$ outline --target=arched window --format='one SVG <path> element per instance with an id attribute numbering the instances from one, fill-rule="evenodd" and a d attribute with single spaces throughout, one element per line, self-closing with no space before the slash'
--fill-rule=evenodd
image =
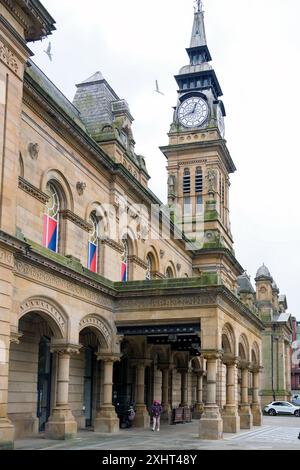
<path id="1" fill-rule="evenodd" d="M 190 171 L 189 169 L 185 169 L 184 171 L 183 182 L 183 193 L 185 194 L 189 194 L 191 191 L 191 184 Z"/>
<path id="2" fill-rule="evenodd" d="M 202 193 L 203 191 L 203 175 L 201 166 L 196 168 L 195 183 L 195 192 L 198 193 Z"/>
<path id="3" fill-rule="evenodd" d="M 149 254 L 147 257 L 146 262 L 147 262 L 146 279 L 146 280 L 150 280 L 152 279 L 153 267 L 153 260 L 151 255 Z"/>
<path id="4" fill-rule="evenodd" d="M 174 277 L 173 271 L 171 267 L 168 267 L 166 271 L 166 278 L 173 279 L 171 278 L 175 278 Z"/>
<path id="5" fill-rule="evenodd" d="M 93 272 L 96 273 L 98 272 L 98 257 L 99 237 L 99 233 L 98 222 L 95 213 L 91 213 L 89 221 L 92 227 L 92 229 L 90 233 L 88 247 L 88 269 Z"/>
<path id="6" fill-rule="evenodd" d="M 123 252 L 121 270 L 121 278 L 122 282 L 126 282 L 128 281 L 129 267 L 129 259 L 128 261 L 129 253 L 129 248 L 128 241 L 125 239 L 122 240 L 124 250 Z"/>
<path id="7" fill-rule="evenodd" d="M 49 196 L 49 200 L 46 207 L 46 212 L 44 216 L 44 224 L 43 245 L 47 248 L 57 253 L 58 252 L 59 230 L 60 198 L 57 189 L 53 183 L 49 182 L 46 189 L 47 193 Z"/>

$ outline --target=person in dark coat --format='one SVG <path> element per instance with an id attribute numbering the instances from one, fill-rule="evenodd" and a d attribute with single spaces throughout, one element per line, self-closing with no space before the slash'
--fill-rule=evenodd
<path id="1" fill-rule="evenodd" d="M 154 401 L 152 406 L 151 409 L 151 413 L 153 420 L 153 424 L 152 431 L 155 431 L 156 427 L 158 432 L 160 429 L 160 422 L 161 414 L 163 413 L 163 409 L 159 401 Z"/>

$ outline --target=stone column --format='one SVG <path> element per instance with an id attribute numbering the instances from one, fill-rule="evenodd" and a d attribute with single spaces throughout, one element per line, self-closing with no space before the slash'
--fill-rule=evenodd
<path id="1" fill-rule="evenodd" d="M 188 369 L 184 368 L 180 369 L 178 369 L 181 375 L 181 401 L 180 405 L 181 407 L 185 407 L 188 406 L 188 399 L 187 395 L 188 389 L 188 382 L 187 384 L 188 378 Z"/>
<path id="2" fill-rule="evenodd" d="M 162 374 L 162 399 L 163 413 L 161 419 L 165 421 L 169 421 L 171 416 L 171 408 L 169 402 L 169 375 L 171 368 L 170 364 L 159 364 L 158 368 L 161 370 Z"/>
<path id="3" fill-rule="evenodd" d="M 227 433 L 238 433 L 240 430 L 240 418 L 238 412 L 238 405 L 236 397 L 237 393 L 237 362 L 234 357 L 233 359 L 225 359 L 224 363 L 226 366 L 226 404 L 223 411 L 222 415 L 223 421 L 223 431 Z"/>
<path id="4" fill-rule="evenodd" d="M 103 361 L 104 365 L 103 390 L 103 398 L 102 405 L 100 409 L 97 413 L 96 418 L 94 424 L 94 432 L 114 433 L 119 432 L 119 419 L 115 411 L 115 408 L 112 402 L 113 384 L 113 367 L 114 363 L 120 360 L 120 355 L 107 354 L 101 353 L 97 353 L 97 361 Z"/>
<path id="5" fill-rule="evenodd" d="M 203 354 L 205 359 L 207 359 L 207 389 L 206 400 L 202 416 L 199 422 L 199 438 L 209 440 L 215 440 L 222 439 L 223 435 L 223 422 L 221 417 L 219 408 L 216 402 L 216 391 L 217 369 L 217 361 L 222 355 L 216 351 L 204 351 Z"/>
<path id="6" fill-rule="evenodd" d="M 9 357 L 10 343 L 19 343 L 19 337 L 22 335 L 15 335 L 5 336 L 1 334 L 0 337 L 0 450 L 8 450 L 14 448 L 14 439 L 15 431 L 14 426 L 8 417 L 8 387 L 9 365 Z"/>
<path id="7" fill-rule="evenodd" d="M 198 419 L 200 419 L 202 415 L 204 410 L 203 397 L 203 379 L 204 371 L 199 369 L 196 370 L 194 370 L 197 379 L 196 394 L 196 401 L 195 410 L 193 414 L 193 418 Z"/>
<path id="8" fill-rule="evenodd" d="M 289 401 L 292 397 L 291 384 L 291 347 L 289 343 L 286 343 L 285 347 L 286 355 L 285 354 L 286 358 L 286 388 L 288 396 L 287 398 Z"/>
<path id="9" fill-rule="evenodd" d="M 56 352 L 58 359 L 57 384 L 56 404 L 48 421 L 46 424 L 45 433 L 47 439 L 64 440 L 74 438 L 77 433 L 77 423 L 71 411 L 69 404 L 69 380 L 70 360 L 71 354 L 78 354 L 81 347 L 80 345 L 52 345 L 51 352 Z"/>
<path id="10" fill-rule="evenodd" d="M 134 422 L 134 427 L 148 428 L 150 425 L 150 417 L 146 406 L 144 401 L 145 391 L 145 368 L 149 365 L 149 361 L 145 359 L 146 360 L 140 360 L 133 363 L 136 367 L 136 382 L 137 386 L 136 409 L 136 414 Z"/>
<path id="11" fill-rule="evenodd" d="M 257 367 L 253 367 L 252 371 L 253 375 L 253 397 L 251 409 L 253 417 L 253 425 L 256 426 L 261 426 L 262 424 L 262 415 L 260 399 L 259 395 L 260 383 L 260 374 L 261 368 Z"/>
<path id="12" fill-rule="evenodd" d="M 240 419 L 240 425 L 241 429 L 251 429 L 253 425 L 253 418 L 250 407 L 249 402 L 248 390 L 249 384 L 249 363 L 243 361 L 239 363 L 242 371 L 241 392 L 241 402 L 239 411 Z"/>

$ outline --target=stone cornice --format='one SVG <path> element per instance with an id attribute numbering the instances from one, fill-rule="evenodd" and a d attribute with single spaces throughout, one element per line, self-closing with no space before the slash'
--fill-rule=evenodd
<path id="1" fill-rule="evenodd" d="M 200 148 L 204 148 L 205 150 L 209 150 L 220 149 L 226 168 L 229 173 L 234 173 L 236 170 L 236 168 L 230 154 L 226 144 L 226 141 L 222 139 L 223 140 L 218 140 L 198 142 L 193 142 L 178 144 L 173 144 L 166 146 L 160 147 L 160 149 L 167 158 L 169 153 L 185 151 L 196 150 Z"/>
<path id="2" fill-rule="evenodd" d="M 143 268 L 143 269 L 147 269 L 147 264 L 140 258 L 137 256 L 133 255 L 128 257 L 130 263 L 131 262 Z"/>
<path id="3" fill-rule="evenodd" d="M 49 201 L 49 196 L 36 187 L 26 180 L 23 177 L 19 176 L 18 187 L 30 195 L 44 204 L 45 204 Z"/>
<path id="4" fill-rule="evenodd" d="M 225 248 L 207 248 L 205 249 L 198 250 L 193 252 L 193 257 L 195 258 L 200 255 L 201 256 L 205 254 L 217 254 L 225 256 L 233 265 L 241 275 L 242 274 L 246 271 L 243 268 L 229 249 Z"/>
<path id="5" fill-rule="evenodd" d="M 102 245 L 106 245 L 110 247 L 116 251 L 120 253 L 123 253 L 124 251 L 124 247 L 113 240 L 108 238 L 104 238 L 100 240 L 100 242 Z"/>
<path id="6" fill-rule="evenodd" d="M 21 48 L 22 52 L 23 52 L 28 56 L 32 56 L 33 54 L 31 50 L 28 47 L 25 40 L 24 39 L 13 27 L 7 20 L 4 16 L 0 14 L 0 24 L 2 28 L 6 30 L 10 39 Z"/>
<path id="7" fill-rule="evenodd" d="M 48 12 L 40 2 L 39 0 L 1 0 L 1 2 L 10 12 L 24 30 L 26 39 L 28 41 L 35 41 L 41 39 L 50 34 L 55 30 L 55 22 Z"/>
<path id="8" fill-rule="evenodd" d="M 67 209 L 60 212 L 62 219 L 68 220 L 72 222 L 79 227 L 84 230 L 88 232 L 92 230 L 92 225 L 87 222 L 79 216 L 70 210 Z"/>

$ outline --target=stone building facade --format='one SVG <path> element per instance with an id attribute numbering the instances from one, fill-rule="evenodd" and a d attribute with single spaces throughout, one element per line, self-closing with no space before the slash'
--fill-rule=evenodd
<path id="1" fill-rule="evenodd" d="M 300 322 L 294 317 L 292 317 L 292 347 L 291 376 L 291 380 L 292 394 L 300 396 L 300 350 L 299 352 L 300 346 Z"/>
<path id="2" fill-rule="evenodd" d="M 292 316 L 286 311 L 288 310 L 286 295 L 280 295 L 280 291 L 269 270 L 264 264 L 258 269 L 255 280 L 256 286 L 255 291 L 252 285 L 249 277 L 246 272 L 238 278 L 239 290 L 239 297 L 251 310 L 256 310 L 264 325 L 264 330 L 262 334 L 262 360 L 263 369 L 261 389 L 261 400 L 262 406 L 276 400 L 290 400 L 292 395 L 291 391 L 292 329 Z"/>
<path id="3" fill-rule="evenodd" d="M 222 92 L 210 63 L 201 5 L 196 9 L 189 57 L 191 62 L 176 78 L 180 87 L 180 94 L 170 134 L 170 145 L 161 149 L 168 159 L 170 207 L 176 203 L 187 212 L 188 224 L 184 234 L 180 217 L 164 206 L 148 188 L 149 176 L 143 156 L 136 154 L 132 126 L 133 119 L 126 101 L 119 98 L 99 72 L 78 86 L 74 102 L 70 103 L 31 60 L 30 42 L 46 37 L 55 30 L 54 20 L 38 0 L 0 0 L 0 124 L 1 146 L 0 211 L 0 448 L 11 448 L 15 439 L 44 432 L 49 438 L 66 439 L 74 436 L 78 429 L 89 428 L 96 431 L 117 432 L 120 424 L 116 412 L 134 401 L 136 409 L 135 426 L 149 427 L 149 406 L 154 398 L 162 400 L 166 421 L 173 407 L 194 405 L 199 421 L 199 438 L 220 439 L 224 433 L 262 424 L 259 398 L 263 324 L 257 311 L 239 299 L 237 279 L 244 272 L 234 254 L 229 218 L 229 174 L 235 170 L 224 136 L 224 105 L 219 99 Z M 201 220 L 202 240 L 197 239 L 197 222 Z M 183 121 L 188 114 L 192 122 Z"/>

